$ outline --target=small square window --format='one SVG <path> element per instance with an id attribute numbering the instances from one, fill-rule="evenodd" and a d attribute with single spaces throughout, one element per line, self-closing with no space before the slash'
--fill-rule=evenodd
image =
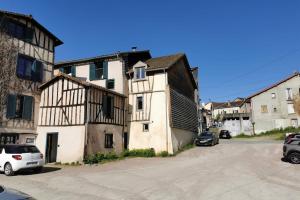
<path id="1" fill-rule="evenodd" d="M 261 105 L 261 113 L 268 113 L 268 109 L 267 105 Z"/>
<path id="2" fill-rule="evenodd" d="M 107 90 L 108 89 L 114 89 L 115 87 L 115 80 L 113 79 L 108 79 L 106 83 Z"/>
<path id="3" fill-rule="evenodd" d="M 148 123 L 144 123 L 143 126 L 143 132 L 148 132 L 149 130 L 149 124 Z"/>
<path id="4" fill-rule="evenodd" d="M 105 148 L 113 148 L 113 134 L 105 134 Z"/>

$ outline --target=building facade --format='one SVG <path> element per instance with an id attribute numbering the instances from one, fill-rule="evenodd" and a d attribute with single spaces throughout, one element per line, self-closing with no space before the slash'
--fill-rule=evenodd
<path id="1" fill-rule="evenodd" d="M 195 102 L 195 93 L 197 86 L 190 69 L 186 56 L 183 54 L 176 54 L 174 55 L 154 58 L 144 61 L 138 61 L 128 73 L 129 84 L 129 130 L 130 134 L 129 143 L 129 149 L 135 149 L 154 148 L 156 152 L 166 151 L 172 154 L 177 151 L 185 145 L 192 142 L 193 138 L 198 132 L 197 102 Z"/>
<path id="2" fill-rule="evenodd" d="M 51 80 L 41 86 L 42 93 L 40 105 L 40 110 L 37 141 L 37 145 L 45 157 L 47 163 L 58 162 L 67 163 L 71 162 L 82 161 L 84 156 L 100 152 L 105 153 L 113 152 L 120 153 L 124 150 L 124 137 L 126 121 L 125 105 L 126 103 L 126 96 L 85 81 L 61 73 Z"/>
<path id="3" fill-rule="evenodd" d="M 293 74 L 285 79 L 277 83 L 249 97 L 251 99 L 252 117 L 255 129 L 255 133 L 259 133 L 270 130 L 274 129 L 290 127 L 290 126 L 297 127 L 299 126 L 299 117 L 296 113 L 294 107 L 294 101 L 295 97 L 299 96 L 300 88 L 300 77 L 298 72 Z"/>
<path id="4" fill-rule="evenodd" d="M 43 26 L 36 21 L 31 15 L 26 15 L 4 11 L 0 11 L 0 74 L 0 144 L 8 144 L 25 143 L 34 144 L 37 134 L 36 130 L 37 126 L 40 98 L 39 86 L 53 77 L 53 71 L 55 52 L 55 47 L 63 43 Z"/>

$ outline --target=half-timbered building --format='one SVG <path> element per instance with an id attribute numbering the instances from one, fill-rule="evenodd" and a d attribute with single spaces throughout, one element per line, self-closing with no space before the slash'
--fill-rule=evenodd
<path id="1" fill-rule="evenodd" d="M 40 93 L 38 89 L 39 86 L 52 78 L 53 74 L 53 70 L 55 53 L 55 47 L 62 44 L 60 40 L 48 30 L 34 19 L 31 15 L 26 15 L 4 11 L 0 11 L 0 100 L 0 144 L 17 143 L 35 143 L 38 114 L 40 99 Z"/>
<path id="2" fill-rule="evenodd" d="M 126 122 L 126 115 L 125 110 L 126 100 L 126 96 L 100 86 L 93 84 L 82 79 L 70 76 L 60 72 L 56 77 L 41 86 L 42 93 L 41 97 L 37 144 L 40 149 L 45 155 L 46 162 L 60 162 L 64 163 L 71 162 L 82 161 L 85 155 L 93 154 L 99 152 L 106 153 L 110 152 L 121 153 L 124 148 L 124 133 Z"/>
<path id="3" fill-rule="evenodd" d="M 192 141 L 198 130 L 197 104 L 195 95 L 197 90 L 197 84 L 191 72 L 191 69 L 185 54 L 177 54 L 173 55 L 153 58 L 143 61 L 138 61 L 128 73 L 129 87 L 129 128 L 130 132 L 129 145 L 129 149 L 154 148 L 156 152 L 166 151 L 173 153 Z"/>

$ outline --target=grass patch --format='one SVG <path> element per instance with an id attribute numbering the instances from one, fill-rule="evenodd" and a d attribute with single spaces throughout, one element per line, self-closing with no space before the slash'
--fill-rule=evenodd
<path id="1" fill-rule="evenodd" d="M 274 139 L 277 140 L 284 140 L 286 133 L 299 132 L 300 132 L 300 128 L 290 127 L 288 127 L 284 129 L 280 128 L 281 129 L 274 129 L 269 131 L 263 132 L 259 134 L 253 135 L 247 135 L 243 134 L 243 133 L 234 137 L 235 138 L 247 138 L 264 137 L 269 136 Z"/>

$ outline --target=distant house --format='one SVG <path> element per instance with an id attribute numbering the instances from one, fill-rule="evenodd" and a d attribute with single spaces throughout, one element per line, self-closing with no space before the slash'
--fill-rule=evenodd
<path id="1" fill-rule="evenodd" d="M 51 80 L 39 87 L 42 91 L 40 105 L 39 122 L 37 130 L 38 134 L 37 141 L 37 145 L 41 151 L 45 156 L 46 162 L 50 163 L 55 162 L 60 162 L 64 163 L 71 162 L 82 161 L 84 156 L 100 152 L 105 153 L 111 152 L 120 153 L 124 150 L 124 143 L 123 136 L 126 124 L 126 115 L 125 110 L 126 96 L 107 89 L 102 87 L 62 73 Z"/>
<path id="2" fill-rule="evenodd" d="M 258 133 L 265 131 L 271 130 L 277 128 L 283 128 L 291 126 L 298 127 L 299 125 L 299 116 L 295 113 L 294 106 L 294 97 L 299 95 L 300 89 L 300 74 L 297 72 L 282 80 L 250 96 L 249 99 L 251 99 L 252 117 L 254 124 L 255 128 L 255 132 Z"/>
<path id="3" fill-rule="evenodd" d="M 63 43 L 54 35 L 31 16 L 22 14 L 4 11 L 0 11 L 0 36 L 1 40 L 0 45 L 1 50 L 0 65 L 0 128 L 0 144 L 13 144 L 20 143 L 35 144 L 35 140 L 37 135 L 36 128 L 37 128 L 40 96 L 39 86 L 51 79 L 53 75 L 53 71 L 55 52 L 55 48 Z"/>
<path id="4" fill-rule="evenodd" d="M 185 145 L 191 143 L 194 136 L 198 133 L 197 98 L 195 94 L 198 88 L 185 54 L 176 54 L 168 56 L 157 57 L 142 61 L 137 62 L 128 73 L 129 87 L 129 127 L 130 132 L 129 145 L 129 149 L 154 148 L 156 152 L 167 151 L 172 154 Z"/>
<path id="5" fill-rule="evenodd" d="M 212 114 L 212 118 L 213 122 L 210 123 L 217 125 L 222 129 L 229 130 L 233 136 L 235 136 L 241 134 L 241 133 L 249 135 L 253 133 L 253 129 L 251 119 L 251 112 L 250 99 L 242 98 L 236 98 L 235 100 L 227 102 L 212 102 L 206 105 L 206 109 L 211 109 L 210 111 Z M 206 118 L 209 119 L 209 115 L 207 115 L 210 112 L 206 112 Z"/>

